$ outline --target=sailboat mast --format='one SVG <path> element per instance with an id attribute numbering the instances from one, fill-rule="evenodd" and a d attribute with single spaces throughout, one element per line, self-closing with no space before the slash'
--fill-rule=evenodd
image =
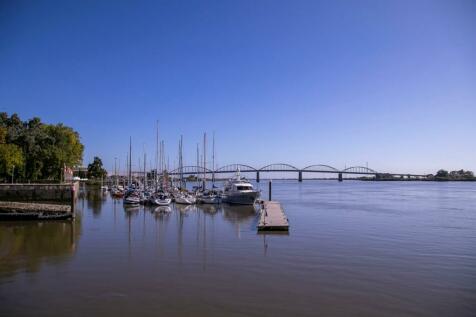
<path id="1" fill-rule="evenodd" d="M 164 156 L 165 158 L 165 143 L 163 139 L 161 142 L 161 173 L 163 176 L 164 178 L 165 165 L 164 160 L 165 162 Z M 164 179 L 163 177 L 163 181 L 162 185 L 164 185 Z"/>
<path id="2" fill-rule="evenodd" d="M 212 151 L 212 181 L 214 185 L 215 177 L 215 132 L 213 132 Z"/>
<path id="3" fill-rule="evenodd" d="M 132 182 L 132 169 L 131 171 L 132 167 L 132 147 L 131 138 L 130 136 L 130 140 L 129 157 L 129 172 L 128 176 L 129 180 L 129 184 L 128 185 L 130 186 Z"/>
<path id="4" fill-rule="evenodd" d="M 200 174 L 199 167 L 200 169 L 199 154 L 199 143 L 197 143 L 196 159 L 197 161 L 196 160 L 196 165 L 198 169 L 197 173 L 196 177 L 197 175 L 197 187 L 199 186 L 200 180 L 199 178 Z"/>
<path id="5" fill-rule="evenodd" d="M 115 180 L 116 186 L 118 185 L 118 181 L 117 168 L 117 157 L 115 157 L 114 160 L 115 160 L 114 163 L 114 170 Z"/>
<path id="6" fill-rule="evenodd" d="M 156 192 L 158 189 L 158 175 L 159 171 L 158 164 L 159 156 L 158 152 L 159 142 L 159 122 L 157 119 L 156 124 L 156 159 L 155 166 L 156 172 L 155 178 Z"/>
<path id="7" fill-rule="evenodd" d="M 121 164 L 120 159 L 119 157 L 118 170 L 119 172 L 117 173 L 121 174 Z M 118 176 L 117 183 L 117 185 L 119 185 L 119 181 L 120 175 L 116 175 Z"/>
<path id="8" fill-rule="evenodd" d="M 164 162 L 165 151 L 164 140 L 162 140 L 161 143 L 161 164 L 160 162 L 161 166 L 161 173 L 163 173 L 165 169 Z"/>
<path id="9" fill-rule="evenodd" d="M 206 132 L 204 133 L 203 148 L 204 146 L 203 151 L 204 151 L 203 156 L 203 166 L 204 170 L 203 186 L 203 190 L 205 190 L 206 186 Z"/>
<path id="10" fill-rule="evenodd" d="M 128 171 L 129 165 L 129 157 L 127 152 L 126 154 L 126 158 L 125 173 L 124 172 L 122 179 L 123 179 L 123 183 L 122 181 L 124 187 L 126 187 L 127 177 L 129 173 Z"/>
<path id="11" fill-rule="evenodd" d="M 146 165 L 146 152 L 144 152 L 144 163 L 143 161 L 144 167 L 144 191 L 147 187 L 147 180 Z"/>
<path id="12" fill-rule="evenodd" d="M 162 172 L 162 142 L 163 141 L 159 140 L 159 159 L 158 164 L 159 166 L 158 171 L 159 169 L 159 174 L 163 173 Z"/>
<path id="13" fill-rule="evenodd" d="M 182 153 L 183 139 L 183 135 L 181 135 L 179 143 L 179 161 L 180 179 L 180 187 L 184 186 L 183 185 L 183 160 Z"/>

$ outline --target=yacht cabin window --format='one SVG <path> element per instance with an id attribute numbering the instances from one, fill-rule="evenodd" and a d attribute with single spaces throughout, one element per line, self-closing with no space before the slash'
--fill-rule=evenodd
<path id="1" fill-rule="evenodd" d="M 237 190 L 250 190 L 252 189 L 251 186 L 237 186 Z"/>

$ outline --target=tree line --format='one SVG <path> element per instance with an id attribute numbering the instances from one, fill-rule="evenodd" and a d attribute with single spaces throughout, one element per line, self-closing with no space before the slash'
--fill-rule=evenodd
<path id="1" fill-rule="evenodd" d="M 35 117 L 26 121 L 22 121 L 16 113 L 10 116 L 3 111 L 0 115 L 0 181 L 4 181 L 8 180 L 13 176 L 17 179 L 29 181 L 44 180 L 60 180 L 65 167 L 73 168 L 71 167 L 81 164 L 83 155 L 84 147 L 80 140 L 79 134 L 70 127 L 60 124 L 48 124 L 41 122 L 41 118 Z"/>
<path id="2" fill-rule="evenodd" d="M 462 169 L 449 172 L 447 170 L 441 169 L 437 172 L 435 176 L 434 175 L 435 180 L 476 180 L 476 179 L 473 172 L 471 171 L 466 171 Z"/>

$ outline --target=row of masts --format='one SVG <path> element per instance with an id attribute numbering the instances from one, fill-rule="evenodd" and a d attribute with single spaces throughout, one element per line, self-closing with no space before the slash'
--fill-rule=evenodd
<path id="1" fill-rule="evenodd" d="M 165 157 L 165 141 L 159 139 L 159 123 L 157 120 L 156 135 L 155 171 L 156 172 L 150 174 L 154 176 L 152 180 L 156 191 L 158 191 L 164 184 L 160 184 L 161 179 L 168 170 L 169 172 L 169 161 L 167 156 L 167 163 Z M 201 157 L 199 145 L 197 142 L 197 165 L 203 172 L 197 171 L 197 187 L 200 187 L 200 175 L 201 177 L 201 187 L 204 191 L 206 188 L 207 170 L 207 133 L 205 132 L 203 136 L 203 154 Z M 184 170 L 183 149 L 183 135 L 181 135 L 179 140 L 178 151 L 179 188 L 185 188 Z M 127 184 L 129 187 L 133 183 L 132 160 L 132 137 L 129 138 L 129 149 L 128 154 L 126 157 L 126 166 Z M 144 186 L 147 186 L 148 182 L 147 175 L 147 155 L 144 147 L 143 162 L 143 170 L 141 168 L 141 163 L 139 158 L 139 171 L 143 172 L 143 178 Z M 114 170 L 115 186 L 119 185 L 119 177 L 117 167 L 117 156 L 114 163 Z M 212 155 L 212 170 L 214 170 L 215 162 L 215 135 L 213 132 Z M 212 172 L 212 180 L 214 180 L 214 172 Z"/>

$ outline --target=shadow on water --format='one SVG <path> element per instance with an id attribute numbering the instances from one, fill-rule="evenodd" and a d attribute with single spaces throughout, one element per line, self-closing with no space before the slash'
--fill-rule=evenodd
<path id="1" fill-rule="evenodd" d="M 10 276 L 20 271 L 35 272 L 40 270 L 43 263 L 47 263 L 58 264 L 68 260 L 76 252 L 77 242 L 81 234 L 81 221 L 80 217 L 76 217 L 73 221 L 19 222 L 0 223 L 0 276 Z"/>

